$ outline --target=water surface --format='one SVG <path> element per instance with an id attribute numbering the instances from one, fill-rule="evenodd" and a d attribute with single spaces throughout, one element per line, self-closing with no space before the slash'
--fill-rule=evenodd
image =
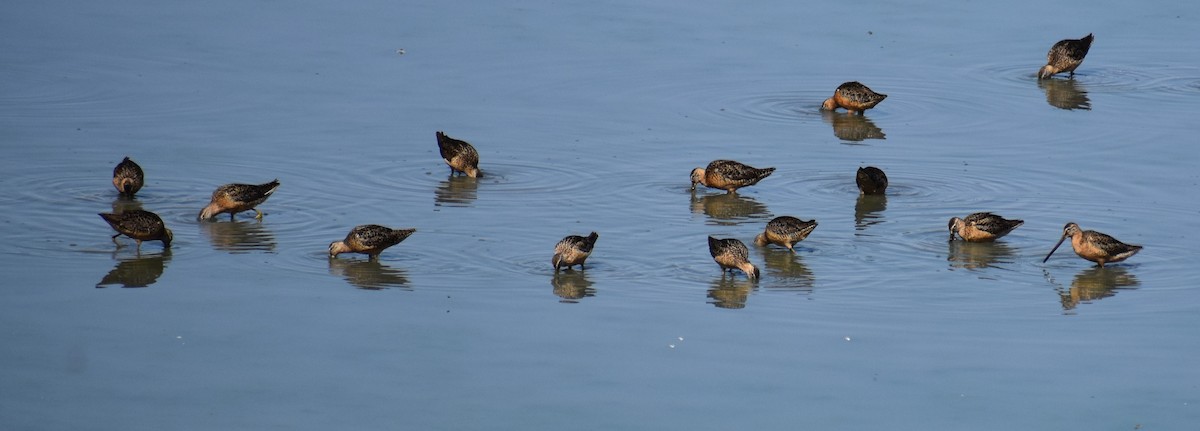
<path id="1" fill-rule="evenodd" d="M 520 2 L 492 4 L 161 2 L 18 2 L 0 6 L 0 199 L 6 282 L 0 292 L 0 428 L 11 429 L 678 429 L 1179 429 L 1200 422 L 1200 375 L 1190 361 L 1200 353 L 1200 291 L 1191 258 L 1200 211 L 1194 119 L 1200 111 L 1200 55 L 1185 42 L 1200 39 L 1200 8 L 1190 3 L 765 3 Z M 796 251 L 750 246 L 761 282 L 722 274 L 705 249 L 707 235 L 751 239 L 780 214 L 819 220 L 819 228 Z M 1147 248 L 1129 261 L 1099 270 L 1065 249 L 1041 263 L 1068 220 Z M 194 220 L 215 187 L 228 182 L 263 183 L 276 177 L 283 185 L 261 208 L 267 216 Z M 778 169 L 772 176 L 736 195 L 688 188 L 687 172 L 721 157 Z M 327 245 L 366 222 L 418 230 L 375 262 L 356 255 L 328 260 Z M 158 212 L 175 233 L 172 248 L 117 239 L 96 213 L 131 208 Z M 948 242 L 947 219 L 986 209 L 1027 223 L 993 245 Z M 1097 41 L 1074 79 L 1034 80 L 1051 43 L 1093 32 Z M 819 112 L 820 102 L 848 80 L 859 80 L 890 97 L 864 116 Z M 436 151 L 436 130 L 473 143 L 481 152 L 483 178 L 451 177 Z M 548 261 L 559 238 L 593 231 L 601 235 L 587 269 L 554 273 Z M 126 154 L 144 166 L 148 182 L 134 200 L 119 198 L 108 179 Z M 885 169 L 892 184 L 885 197 L 859 197 L 853 174 L 867 164 Z"/>

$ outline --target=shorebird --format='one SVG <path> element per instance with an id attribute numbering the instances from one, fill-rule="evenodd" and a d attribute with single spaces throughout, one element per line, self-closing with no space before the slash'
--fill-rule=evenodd
<path id="1" fill-rule="evenodd" d="M 723 189 L 730 193 L 734 193 L 737 188 L 753 185 L 770 175 L 776 169 L 772 167 L 759 169 L 731 160 L 715 160 L 708 164 L 706 168 L 694 168 L 690 174 L 691 180 L 691 189 L 695 190 L 697 184 L 702 184 L 710 188 Z"/>
<path id="2" fill-rule="evenodd" d="M 592 252 L 598 236 L 597 232 L 592 232 L 586 237 L 575 235 L 566 236 L 556 244 L 551 262 L 557 272 L 564 267 L 569 269 L 574 265 L 578 264 L 581 269 L 585 269 L 584 263 Z"/>
<path id="3" fill-rule="evenodd" d="M 1064 39 L 1054 44 L 1047 54 L 1047 64 L 1038 71 L 1038 79 L 1049 79 L 1055 74 L 1067 72 L 1072 78 L 1077 67 L 1081 64 L 1088 52 L 1094 37 L 1091 33 L 1080 39 Z"/>
<path id="4" fill-rule="evenodd" d="M 342 253 L 359 253 L 368 255 L 368 260 L 377 260 L 380 254 L 386 249 L 401 242 L 414 233 L 417 229 L 394 229 L 378 225 L 370 224 L 357 226 L 350 231 L 344 240 L 330 243 L 329 248 L 330 259 L 336 257 Z"/>
<path id="5" fill-rule="evenodd" d="M 166 227 L 164 222 L 157 214 L 142 210 L 130 210 L 119 213 L 98 213 L 118 233 L 112 236 L 112 240 L 120 247 L 120 243 L 117 243 L 116 238 L 121 235 L 125 235 L 136 240 L 139 252 L 142 241 L 161 240 L 165 249 L 169 248 L 173 238 L 173 232 Z"/>
<path id="6" fill-rule="evenodd" d="M 200 212 L 198 219 L 206 220 L 222 213 L 229 213 L 232 221 L 236 213 L 251 210 L 256 212 L 256 219 L 261 219 L 264 214 L 255 207 L 268 199 L 280 184 L 277 179 L 271 182 L 259 185 L 243 184 L 227 184 L 219 187 L 212 193 L 211 202 Z"/>
<path id="7" fill-rule="evenodd" d="M 1007 234 L 1024 223 L 1023 220 L 1010 220 L 989 212 L 979 212 L 968 215 L 964 220 L 954 216 L 949 220 L 948 227 L 950 234 L 950 239 L 954 240 L 955 233 L 964 240 L 970 242 L 984 242 L 993 241 Z"/>
<path id="8" fill-rule="evenodd" d="M 723 239 L 719 239 L 709 236 L 708 238 L 709 250 L 715 262 L 721 267 L 723 272 L 727 270 L 731 273 L 735 269 L 739 269 L 743 271 L 750 280 L 758 279 L 760 274 L 759 269 L 749 262 L 748 257 L 749 252 L 747 247 L 739 240 L 733 238 Z"/>
<path id="9" fill-rule="evenodd" d="M 468 176 L 473 178 L 478 177 L 479 173 L 478 165 L 479 161 L 479 155 L 475 148 L 467 142 L 449 137 L 439 130 L 436 134 L 440 153 L 446 164 L 450 167 L 452 176 L 455 172 L 461 172 Z"/>
<path id="10" fill-rule="evenodd" d="M 833 96 L 825 100 L 822 105 L 822 109 L 833 111 L 840 107 L 852 113 L 861 113 L 866 110 L 874 107 L 885 99 L 888 95 L 875 92 L 866 86 L 856 81 L 846 82 L 837 87 Z"/>
<path id="11" fill-rule="evenodd" d="M 757 235 L 754 240 L 756 245 L 761 246 L 766 246 L 769 244 L 775 244 L 783 246 L 795 253 L 793 245 L 803 240 L 816 228 L 818 224 L 815 220 L 805 221 L 789 216 L 781 216 L 773 219 L 767 224 L 764 232 Z"/>
<path id="12" fill-rule="evenodd" d="M 143 187 L 144 181 L 144 173 L 141 167 L 127 156 L 114 168 L 112 181 L 114 186 L 121 195 L 132 196 Z"/>
<path id="13" fill-rule="evenodd" d="M 1123 261 L 1139 252 L 1143 246 L 1126 244 L 1106 234 L 1090 230 L 1082 231 L 1077 223 L 1071 222 L 1064 226 L 1062 237 L 1043 260 L 1044 264 L 1066 239 L 1070 236 L 1072 248 L 1077 255 L 1087 260 L 1097 263 L 1099 267 L 1104 267 L 1105 263 L 1114 263 Z"/>
<path id="14" fill-rule="evenodd" d="M 856 182 L 861 193 L 868 195 L 884 194 L 888 184 L 888 180 L 886 175 L 880 168 L 869 166 L 864 168 L 860 167 L 857 172 L 856 177 Z"/>

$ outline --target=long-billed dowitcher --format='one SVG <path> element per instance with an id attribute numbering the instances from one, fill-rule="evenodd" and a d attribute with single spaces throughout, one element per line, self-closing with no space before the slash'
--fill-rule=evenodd
<path id="1" fill-rule="evenodd" d="M 721 267 L 723 272 L 727 270 L 732 273 L 733 269 L 740 269 L 751 279 L 758 279 L 760 275 L 759 269 L 749 262 L 748 258 L 749 252 L 747 247 L 740 240 L 732 238 L 723 239 L 719 239 L 709 236 L 708 238 L 709 250 L 715 262 Z"/>
<path id="2" fill-rule="evenodd" d="M 479 163 L 479 155 L 475 148 L 470 144 L 464 141 L 452 138 L 446 135 L 441 131 L 437 131 L 436 134 L 440 153 L 446 164 L 450 167 L 452 176 L 455 172 L 461 172 L 470 177 L 474 178 L 479 175 L 478 163 Z"/>
<path id="3" fill-rule="evenodd" d="M 552 260 L 552 264 L 557 272 L 564 267 L 568 269 L 577 264 L 583 269 L 585 269 L 584 263 L 591 253 L 598 237 L 597 232 L 592 232 L 586 237 L 575 235 L 566 236 L 556 244 Z"/>
<path id="4" fill-rule="evenodd" d="M 125 235 L 136 240 L 139 252 L 142 241 L 159 240 L 163 243 L 164 248 L 169 248 L 173 238 L 173 232 L 166 227 L 164 222 L 157 214 L 143 210 L 130 210 L 119 213 L 98 213 L 118 233 L 112 236 L 113 242 L 120 246 L 115 239 L 121 235 Z"/>
<path id="5" fill-rule="evenodd" d="M 255 207 L 267 200 L 280 185 L 280 181 L 276 179 L 271 182 L 259 185 L 245 184 L 226 184 L 219 187 L 213 192 L 210 202 L 199 214 L 198 219 L 206 220 L 222 213 L 229 213 L 232 221 L 236 213 L 251 210 L 256 212 L 255 219 L 262 219 L 263 213 Z"/>
<path id="6" fill-rule="evenodd" d="M 862 194 L 870 195 L 883 194 L 888 186 L 888 179 L 885 173 L 879 168 L 871 166 L 861 167 L 857 170 L 856 178 L 856 182 Z"/>
<path id="7" fill-rule="evenodd" d="M 832 111 L 838 108 L 843 108 L 852 113 L 861 113 L 866 110 L 874 107 L 886 98 L 886 94 L 877 93 L 866 86 L 856 81 L 846 82 L 838 86 L 833 96 L 825 100 L 822 105 L 822 109 Z"/>
<path id="8" fill-rule="evenodd" d="M 141 167 L 127 156 L 119 164 L 114 167 L 112 180 L 114 187 L 118 190 L 121 195 L 132 196 L 143 187 L 144 181 L 144 173 Z"/>
<path id="9" fill-rule="evenodd" d="M 1082 62 L 1086 56 L 1094 39 L 1091 33 L 1080 39 L 1064 39 L 1054 44 L 1048 52 L 1047 57 L 1047 64 L 1038 71 L 1038 79 L 1048 79 L 1056 74 L 1066 72 L 1073 77 L 1075 70 Z"/>
<path id="10" fill-rule="evenodd" d="M 1066 239 L 1070 236 L 1072 247 L 1076 254 L 1082 258 L 1097 263 L 1099 267 L 1104 267 L 1105 263 L 1114 263 L 1123 261 L 1139 252 L 1143 246 L 1126 244 L 1106 234 L 1090 230 L 1081 230 L 1078 224 L 1071 222 L 1064 226 L 1063 235 L 1043 260 L 1044 264 Z"/>
<path id="11" fill-rule="evenodd" d="M 764 232 L 757 235 L 754 240 L 756 245 L 761 246 L 766 246 L 769 244 L 775 244 L 783 246 L 795 253 L 793 245 L 803 240 L 817 227 L 818 223 L 814 220 L 804 221 L 792 216 L 781 216 L 775 218 L 768 222 Z"/>
<path id="12" fill-rule="evenodd" d="M 730 193 L 734 193 L 737 188 L 753 185 L 770 175 L 776 169 L 772 167 L 759 169 L 731 160 L 714 160 L 708 164 L 706 168 L 695 168 L 691 173 L 691 189 L 695 190 L 697 184 L 702 184 L 710 188 L 723 189 Z"/>
<path id="13" fill-rule="evenodd" d="M 965 219 L 953 217 L 949 220 L 948 227 L 952 241 L 956 234 L 964 240 L 971 242 L 984 242 L 993 241 L 1006 235 L 1023 224 L 1023 220 L 1010 220 L 989 212 L 979 212 L 968 215 Z"/>
<path id="14" fill-rule="evenodd" d="M 368 255 L 368 260 L 375 260 L 384 250 L 401 242 L 414 233 L 417 229 L 394 229 L 379 225 L 369 224 L 354 227 L 343 240 L 330 243 L 329 248 L 329 256 L 333 258 L 342 253 L 359 253 Z"/>

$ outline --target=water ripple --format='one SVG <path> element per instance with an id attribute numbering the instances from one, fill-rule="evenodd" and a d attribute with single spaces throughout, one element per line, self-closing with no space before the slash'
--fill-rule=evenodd
<path id="1" fill-rule="evenodd" d="M 724 85 L 729 94 L 719 92 L 721 87 L 709 87 L 712 93 L 689 95 L 692 100 L 708 112 L 729 118 L 777 123 L 791 123 L 816 120 L 821 112 L 817 109 L 828 94 L 813 90 L 804 91 L 782 90 L 773 92 L 743 93 L 733 90 L 737 87 L 732 81 Z"/>
<path id="2" fill-rule="evenodd" d="M 1196 92 L 1199 73 L 1195 68 L 1164 65 L 1133 65 L 1105 64 L 1091 67 L 1086 61 L 1071 79 L 1064 75 L 1056 75 L 1053 80 L 1073 80 L 1091 92 L 1104 93 L 1139 92 L 1166 90 L 1182 92 Z M 976 66 L 973 71 L 989 79 L 995 83 L 1014 88 L 1018 87 L 1027 88 L 1037 83 L 1037 66 L 1032 67 L 1028 64 L 998 63 L 984 63 Z"/>
<path id="3" fill-rule="evenodd" d="M 538 201 L 549 195 L 581 195 L 586 191 L 590 195 L 618 192 L 610 187 L 596 188 L 601 183 L 598 175 L 586 165 L 568 165 L 549 158 L 535 159 L 511 156 L 486 159 L 480 165 L 482 175 L 477 178 L 450 175 L 448 169 L 440 159 L 429 160 L 421 169 L 401 168 L 391 164 L 377 164 L 364 171 L 366 184 L 379 189 L 414 195 L 430 195 L 435 206 L 469 207 L 482 197 L 514 201 Z"/>

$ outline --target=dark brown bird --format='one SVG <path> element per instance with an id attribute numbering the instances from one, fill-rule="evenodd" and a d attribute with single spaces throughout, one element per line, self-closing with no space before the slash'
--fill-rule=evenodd
<path id="1" fill-rule="evenodd" d="M 552 261 L 556 273 L 563 267 L 569 269 L 576 264 L 580 265 L 581 269 L 585 269 L 584 263 L 593 250 L 595 243 L 598 238 L 597 232 L 592 232 L 586 237 L 575 235 L 566 236 L 556 244 Z"/>
<path id="2" fill-rule="evenodd" d="M 885 99 L 888 95 L 875 92 L 866 86 L 856 81 L 842 83 L 835 91 L 834 95 L 823 102 L 822 109 L 833 111 L 840 107 L 852 113 L 861 113 L 866 110 L 874 107 Z"/>
<path id="3" fill-rule="evenodd" d="M 816 228 L 818 224 L 815 220 L 805 221 L 789 216 L 781 216 L 775 218 L 768 222 L 764 232 L 759 234 L 755 238 L 755 243 L 759 246 L 766 246 L 769 244 L 775 244 L 783 246 L 795 253 L 793 245 L 803 240 Z"/>
<path id="4" fill-rule="evenodd" d="M 739 240 L 733 238 L 723 239 L 719 239 L 709 236 L 708 241 L 710 253 L 716 263 L 721 267 L 723 272 L 727 270 L 732 273 L 734 269 L 739 269 L 743 271 L 749 279 L 754 280 L 758 279 L 760 275 L 759 269 L 749 262 L 748 258 L 749 252 L 747 247 Z"/>
<path id="5" fill-rule="evenodd" d="M 368 260 L 378 259 L 379 254 L 388 248 L 401 242 L 413 234 L 417 229 L 394 229 L 378 225 L 370 224 L 357 226 L 351 230 L 344 240 L 333 242 L 328 246 L 331 259 L 342 253 L 353 253 L 368 254 Z"/>
<path id="6" fill-rule="evenodd" d="M 964 220 L 954 216 L 949 220 L 948 227 L 950 234 L 950 239 L 953 240 L 955 233 L 964 240 L 970 242 L 982 242 L 993 241 L 1009 233 L 1023 224 L 1023 220 L 1010 220 L 988 212 L 979 212 L 968 215 Z"/>
<path id="7" fill-rule="evenodd" d="M 436 134 L 440 153 L 446 164 L 450 167 L 452 176 L 455 172 L 461 172 L 472 178 L 478 177 L 479 173 L 478 165 L 479 161 L 479 155 L 475 148 L 467 142 L 449 137 L 439 130 Z"/>
<path id="8" fill-rule="evenodd" d="M 695 190 L 697 184 L 702 184 L 710 188 L 723 189 L 730 193 L 734 193 L 737 188 L 753 185 L 770 175 L 776 169 L 772 167 L 759 169 L 731 160 L 715 160 L 708 164 L 706 168 L 695 168 L 691 173 L 691 189 Z"/>
<path id="9" fill-rule="evenodd" d="M 1143 246 L 1126 244 L 1106 234 L 1090 230 L 1082 231 L 1077 223 L 1071 222 L 1064 225 L 1063 236 L 1043 260 L 1044 264 L 1066 239 L 1070 236 L 1072 247 L 1077 255 L 1087 260 L 1097 263 L 1099 267 L 1104 267 L 1105 263 L 1114 263 L 1123 261 L 1139 252 Z"/>
<path id="10" fill-rule="evenodd" d="M 232 221 L 236 213 L 251 210 L 256 212 L 255 219 L 261 219 L 264 214 L 255 207 L 268 199 L 279 186 L 280 182 L 276 179 L 271 182 L 259 185 L 243 184 L 228 184 L 220 186 L 213 192 L 210 203 L 200 212 L 198 219 L 206 220 L 222 213 L 229 213 Z"/>
<path id="11" fill-rule="evenodd" d="M 869 166 L 864 168 L 860 167 L 857 171 L 856 178 L 856 182 L 860 190 L 861 194 L 872 195 L 883 194 L 888 186 L 888 180 L 886 175 L 880 168 Z"/>
<path id="12" fill-rule="evenodd" d="M 1038 79 L 1048 79 L 1059 73 L 1068 72 L 1072 78 L 1075 70 L 1082 62 L 1086 56 L 1094 39 L 1091 33 L 1080 39 L 1065 39 L 1053 44 L 1047 55 L 1047 64 L 1038 71 Z"/>
<path id="13" fill-rule="evenodd" d="M 130 210 L 120 213 L 98 213 L 118 233 L 112 236 L 113 242 L 120 246 L 116 239 L 119 235 L 125 235 L 136 240 L 139 252 L 142 241 L 157 240 L 162 241 L 164 248 L 169 248 L 173 237 L 172 231 L 166 227 L 164 222 L 157 214 L 142 210 Z"/>
<path id="14" fill-rule="evenodd" d="M 123 195 L 132 197 L 144 185 L 144 173 L 141 167 L 127 156 L 113 169 L 113 177 L 112 181 L 115 188 Z"/>

